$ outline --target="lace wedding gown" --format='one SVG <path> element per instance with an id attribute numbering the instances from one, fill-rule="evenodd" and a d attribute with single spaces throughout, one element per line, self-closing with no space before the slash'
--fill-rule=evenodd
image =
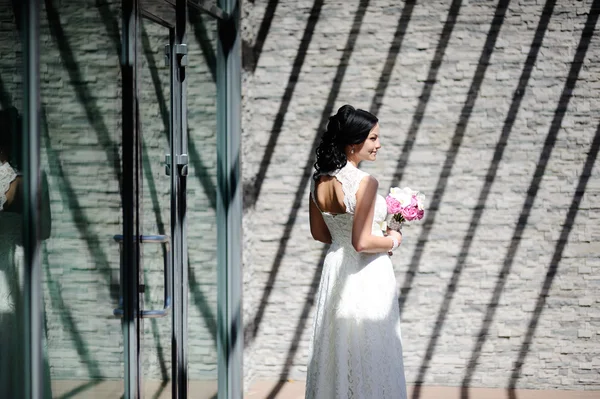
<path id="1" fill-rule="evenodd" d="M 20 244 L 21 236 L 21 214 L 5 211 L 6 194 L 12 182 L 17 178 L 17 174 L 9 163 L 0 164 L 0 397 L 18 397 L 20 383 L 18 378 L 20 374 L 15 367 L 19 367 L 22 363 L 16 360 L 20 351 L 20 342 L 22 338 L 17 319 L 20 307 L 18 301 L 21 289 L 20 281 L 22 276 L 23 254 Z"/>
<path id="2" fill-rule="evenodd" d="M 321 212 L 331 234 L 332 242 L 324 261 L 317 299 L 306 384 L 306 399 L 347 399 L 351 398 L 374 399 L 403 399 L 407 397 L 403 362 L 399 308 L 393 266 L 387 253 L 357 253 L 353 247 L 351 238 L 357 191 L 361 180 L 368 174 L 358 169 L 349 162 L 342 168 L 332 174 L 342 185 L 346 213 L 334 215 L 327 212 Z M 384 197 L 377 195 L 372 230 L 373 235 L 384 236 L 378 225 L 387 217 L 387 208 Z M 315 204 L 313 180 L 311 195 Z"/>

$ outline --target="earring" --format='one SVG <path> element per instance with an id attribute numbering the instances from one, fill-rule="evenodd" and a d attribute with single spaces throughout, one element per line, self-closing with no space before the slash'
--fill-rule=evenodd
<path id="1" fill-rule="evenodd" d="M 354 154 L 354 148 L 351 148 L 351 154 Z"/>

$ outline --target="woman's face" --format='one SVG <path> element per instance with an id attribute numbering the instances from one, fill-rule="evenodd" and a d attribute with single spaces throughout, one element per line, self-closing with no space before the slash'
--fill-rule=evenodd
<path id="1" fill-rule="evenodd" d="M 354 146 L 354 155 L 357 162 L 364 161 L 375 161 L 378 151 L 381 147 L 380 141 L 379 124 L 376 124 L 370 132 L 368 136 L 364 142 L 360 144 Z"/>

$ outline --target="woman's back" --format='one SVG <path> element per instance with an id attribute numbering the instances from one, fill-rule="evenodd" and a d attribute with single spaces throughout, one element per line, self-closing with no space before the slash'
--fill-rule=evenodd
<path id="1" fill-rule="evenodd" d="M 323 220 L 331 237 L 331 241 L 349 248 L 353 246 L 352 239 L 353 227 L 357 205 L 357 194 L 362 181 L 369 175 L 348 162 L 344 167 L 330 174 L 321 176 L 315 181 L 311 189 L 312 200 L 323 216 Z M 368 230 L 378 236 L 382 235 L 379 225 L 387 215 L 387 209 L 384 198 L 376 195 L 372 222 L 368 224 Z"/>
<path id="2" fill-rule="evenodd" d="M 339 214 L 346 213 L 346 208 L 344 204 L 344 191 L 341 182 L 333 176 L 325 175 L 320 177 L 318 181 L 315 184 L 314 195 L 316 204 L 322 212 L 332 214 Z"/>

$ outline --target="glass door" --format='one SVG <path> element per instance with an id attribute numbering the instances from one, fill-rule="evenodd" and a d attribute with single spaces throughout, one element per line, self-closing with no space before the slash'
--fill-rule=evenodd
<path id="1" fill-rule="evenodd" d="M 224 288 L 218 284 L 218 230 L 224 227 L 224 223 L 218 223 L 217 172 L 219 157 L 217 146 L 217 72 L 216 63 L 217 41 L 217 22 L 214 18 L 191 5 L 188 9 L 187 34 L 188 51 L 190 59 L 186 80 L 187 102 L 187 132 L 185 144 L 190 160 L 190 171 L 186 188 L 187 194 L 187 215 L 188 291 L 189 302 L 188 321 L 189 337 L 188 341 L 189 377 L 190 392 L 201 392 L 200 396 L 193 396 L 205 399 L 214 398 L 218 389 L 218 367 L 219 369 L 217 324 L 218 306 L 218 291 Z"/>
<path id="2" fill-rule="evenodd" d="M 119 25 L 123 11 L 120 4 L 87 0 L 80 3 L 61 1 L 28 2 L 38 6 L 39 34 L 33 36 L 40 42 L 39 49 L 39 110 L 23 107 L 20 111 L 25 118 L 39 115 L 39 141 L 41 192 L 37 223 L 41 226 L 39 267 L 43 314 L 42 333 L 43 373 L 44 389 L 51 392 L 51 398 L 120 397 L 125 391 L 124 356 L 132 347 L 133 340 L 127 341 L 122 333 L 121 318 L 112 313 L 116 309 L 124 309 L 123 279 L 120 273 L 124 264 L 124 254 L 114 236 L 124 236 L 124 208 L 132 215 L 130 180 L 128 171 L 132 164 L 125 149 L 130 130 L 124 128 L 122 103 L 130 92 L 124 89 L 125 74 L 130 73 L 121 65 L 123 45 Z M 32 29 L 32 23 L 16 27 L 27 31 Z M 12 2 L 16 21 L 19 2 Z M 16 57 L 30 57 L 34 55 L 15 52 Z M 36 158 L 31 151 L 24 165 Z M 24 131 L 23 137 L 35 135 L 30 131 Z M 16 394 L 5 397 L 27 397 Z"/>
<path id="3" fill-rule="evenodd" d="M 123 322 L 126 362 L 125 392 L 137 397 L 184 398 L 192 391 L 195 398 L 215 398 L 218 390 L 220 358 L 217 354 L 218 287 L 222 289 L 225 284 L 218 285 L 218 230 L 224 228 L 218 224 L 217 175 L 219 152 L 217 141 L 217 85 L 216 81 L 217 21 L 197 6 L 189 10 L 186 1 L 139 0 L 135 26 L 127 31 L 129 40 L 133 40 L 134 55 L 129 83 L 124 69 L 124 134 L 123 151 L 129 153 L 132 170 L 124 163 L 124 173 L 131 181 L 131 214 L 124 213 L 124 232 L 129 220 L 134 239 L 127 250 L 121 242 L 124 257 L 121 270 L 121 287 L 124 308 L 127 295 L 133 311 Z M 128 85 L 135 94 L 130 105 L 125 96 Z M 128 142 L 126 130 L 128 122 L 134 133 Z M 126 120 L 128 106 L 132 109 L 131 120 Z M 213 7 L 206 10 L 216 13 L 218 9 Z"/>
<path id="4" fill-rule="evenodd" d="M 24 358 L 25 367 L 16 369 L 4 355 L 0 360 L 1 397 L 104 398 L 187 398 L 241 397 L 241 186 L 239 158 L 240 81 L 239 4 L 237 0 L 204 1 L 168 0 L 77 1 L 27 0 L 2 6 L 0 44 L 0 165 L 15 175 L 14 182 L 23 182 L 22 201 L 3 202 L 0 217 L 0 294 L 7 297 L 0 304 L 0 354 Z"/>
<path id="5" fill-rule="evenodd" d="M 130 164 L 123 164 L 125 174 L 130 180 L 130 214 L 124 213 L 124 235 L 118 238 L 124 255 L 121 271 L 121 291 L 123 295 L 122 323 L 124 340 L 130 344 L 125 352 L 125 392 L 127 397 L 158 398 L 182 397 L 181 392 L 187 392 L 185 376 L 182 370 L 185 348 L 181 332 L 185 327 L 181 300 L 182 264 L 181 249 L 183 222 L 179 211 L 182 202 L 179 188 L 187 172 L 186 155 L 181 153 L 179 143 L 182 116 L 181 107 L 182 88 L 181 79 L 181 64 L 185 62 L 185 46 L 177 43 L 175 6 L 165 1 L 140 0 L 131 11 L 132 26 L 124 25 L 124 43 L 129 43 L 128 73 L 124 71 L 124 89 L 132 93 L 130 102 L 124 101 L 124 126 L 130 128 L 131 138 L 126 142 L 127 132 L 124 128 L 123 151 L 128 153 Z M 125 248 L 128 224 L 132 239 L 129 248 Z M 130 301 L 126 306 L 125 297 Z M 130 313 L 125 317 L 126 308 Z"/>
<path id="6" fill-rule="evenodd" d="M 170 275 L 172 302 L 172 312 L 164 318 L 141 319 L 141 384 L 145 397 L 200 398 L 215 398 L 218 392 L 227 398 L 228 390 L 222 386 L 228 379 L 228 364 L 239 360 L 226 349 L 230 338 L 229 329 L 236 326 L 227 323 L 227 317 L 235 318 L 235 312 L 226 313 L 228 285 L 226 233 L 229 225 L 222 217 L 231 206 L 219 201 L 218 192 L 226 187 L 235 191 L 228 181 L 234 174 L 226 174 L 219 189 L 218 169 L 227 163 L 229 155 L 224 151 L 225 133 L 219 140 L 217 107 L 220 93 L 217 88 L 218 68 L 218 20 L 227 17 L 215 4 L 201 7 L 199 2 L 171 2 L 141 0 L 140 5 L 141 17 L 136 78 L 139 106 L 138 134 L 141 138 L 141 187 L 138 207 L 141 213 L 139 225 L 143 235 L 168 235 L 171 262 Z M 142 241 L 139 280 L 145 293 L 137 299 L 143 308 L 156 308 L 163 297 L 161 263 L 166 250 Z M 163 48 L 165 63 L 171 68 L 161 67 L 157 61 Z M 160 165 L 161 149 L 166 145 L 164 170 Z M 160 132 L 171 131 L 168 141 Z M 217 325 L 220 314 L 222 325 Z M 170 88 L 166 83 L 170 75 Z M 227 113 L 225 105 L 221 112 Z M 171 358 L 164 355 L 170 351 Z"/>
<path id="7" fill-rule="evenodd" d="M 139 144 L 138 207 L 139 217 L 138 222 L 141 238 L 139 244 L 138 303 L 141 310 L 139 322 L 140 370 L 140 398 L 171 398 L 171 393 L 173 304 L 173 269 L 172 232 L 176 227 L 171 221 L 171 195 L 172 191 L 171 158 L 173 115 L 171 95 L 178 91 L 173 88 L 173 66 L 170 49 L 174 39 L 174 6 L 158 3 L 161 7 L 149 7 L 149 3 L 142 0 L 137 49 L 137 72 L 138 114 L 137 132 Z"/>

